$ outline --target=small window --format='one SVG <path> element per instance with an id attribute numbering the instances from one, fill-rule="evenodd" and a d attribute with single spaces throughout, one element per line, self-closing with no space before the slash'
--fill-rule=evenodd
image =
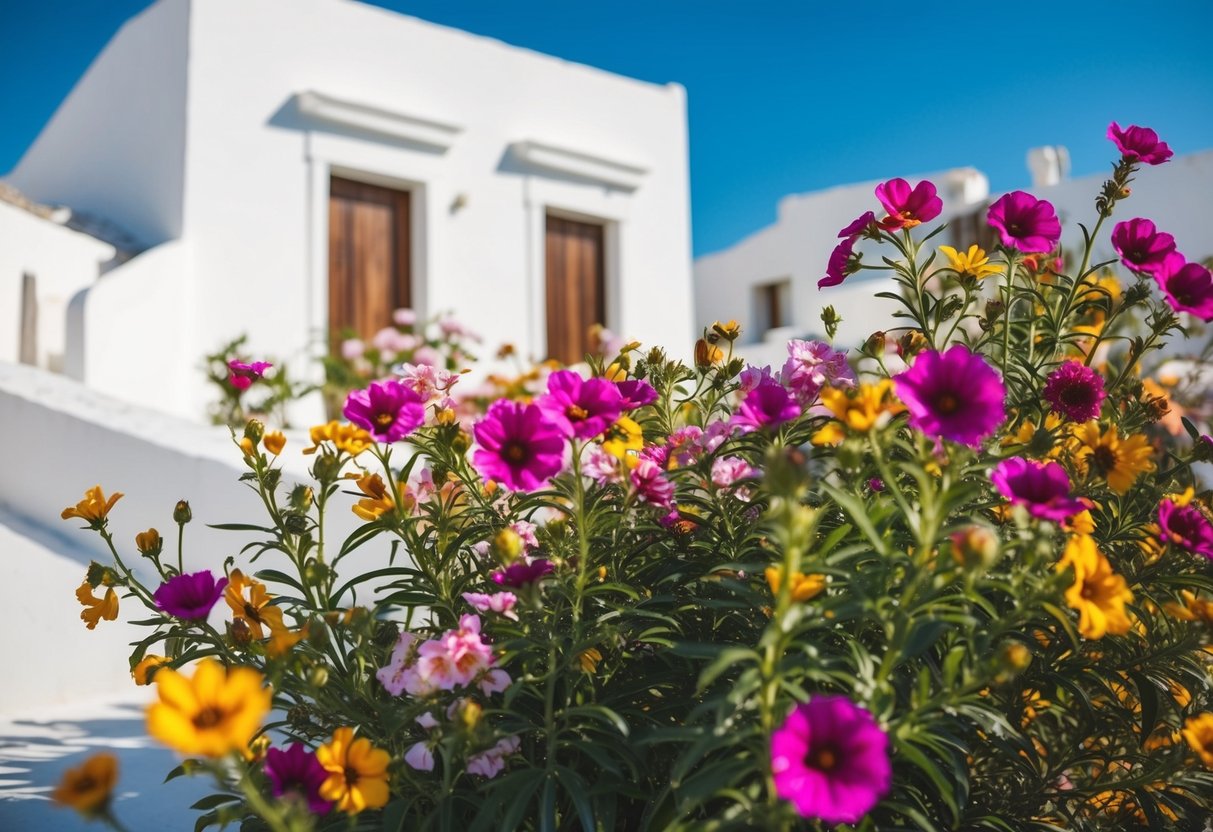
<path id="1" fill-rule="evenodd" d="M 971 245 L 976 244 L 988 253 L 992 251 L 998 241 L 994 229 L 988 224 L 985 207 L 969 213 L 952 217 L 948 222 L 951 245 L 959 250 L 964 251 Z"/>
<path id="2" fill-rule="evenodd" d="M 754 334 L 760 337 L 770 330 L 791 325 L 791 283 L 789 278 L 756 286 L 754 302 Z"/>

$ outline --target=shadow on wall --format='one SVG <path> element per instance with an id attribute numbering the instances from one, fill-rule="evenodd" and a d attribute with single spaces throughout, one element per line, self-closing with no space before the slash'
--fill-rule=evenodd
<path id="1" fill-rule="evenodd" d="M 214 789 L 209 777 L 181 777 L 162 785 L 165 775 L 180 762 L 176 754 L 160 746 L 145 733 L 142 703 L 128 702 L 116 704 L 102 704 L 58 710 L 53 714 L 28 718 L 7 718 L 0 720 L 0 830 L 51 830 L 73 832 L 98 829 L 71 810 L 51 802 L 49 795 L 67 769 L 79 766 L 87 757 L 104 750 L 117 755 L 119 763 L 119 778 L 112 807 L 117 818 L 129 830 L 179 829 L 192 827 L 193 815 L 188 806 Z"/>

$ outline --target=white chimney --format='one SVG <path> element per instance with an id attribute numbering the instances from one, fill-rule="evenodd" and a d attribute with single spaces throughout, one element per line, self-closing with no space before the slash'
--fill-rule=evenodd
<path id="1" fill-rule="evenodd" d="M 1028 150 L 1027 163 L 1031 175 L 1033 188 L 1037 188 L 1055 185 L 1068 178 L 1070 170 L 1070 159 L 1068 151 L 1064 146 L 1046 146 Z"/>

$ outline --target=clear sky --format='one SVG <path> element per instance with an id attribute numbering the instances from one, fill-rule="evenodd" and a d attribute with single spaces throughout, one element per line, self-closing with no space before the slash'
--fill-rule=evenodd
<path id="1" fill-rule="evenodd" d="M 773 221 L 780 196 L 854 182 L 970 165 L 988 173 L 994 192 L 1028 186 L 1025 152 L 1034 145 L 1061 144 L 1070 148 L 1074 176 L 1106 170 L 1114 152 L 1103 136 L 1110 120 L 1153 126 L 1179 155 L 1213 147 L 1213 0 L 1033 0 L 897 3 L 752 0 L 613 0 L 604 4 L 566 0 L 377 0 L 374 4 L 644 80 L 682 83 L 688 90 L 694 243 L 695 254 L 719 250 Z M 10 170 L 87 66 L 125 19 L 150 4 L 149 0 L 0 0 L 0 171 Z"/>

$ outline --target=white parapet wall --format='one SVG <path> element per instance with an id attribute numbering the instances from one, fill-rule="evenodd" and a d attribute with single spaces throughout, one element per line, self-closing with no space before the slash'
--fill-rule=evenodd
<path id="1" fill-rule="evenodd" d="M 243 570 L 271 567 L 291 571 L 285 557 L 273 552 L 253 565 L 239 549 L 251 539 L 247 534 L 210 529 L 207 524 L 265 521 L 260 501 L 254 492 L 236 480 L 245 468 L 226 428 L 207 427 L 102 395 L 62 376 L 19 365 L 0 363 L 0 423 L 9 439 L 0 476 L 0 545 L 6 570 L 0 594 L 0 652 L 10 668 L 20 668 L 0 685 L 0 714 L 131 690 L 127 644 L 151 633 L 126 622 L 150 616 L 134 599 L 122 599 L 119 622 L 101 621 L 94 631 L 86 630 L 74 592 L 84 578 L 89 560 L 112 562 L 98 534 L 81 529 L 82 522 L 60 520 L 60 511 L 82 499 L 87 488 L 96 485 L 125 494 L 110 514 L 109 527 L 125 561 L 155 587 L 154 572 L 135 550 L 134 536 L 152 526 L 166 539 L 165 552 L 175 552 L 176 536 L 171 514 L 178 499 L 189 499 L 195 519 L 186 527 L 185 571 L 210 569 L 219 574 L 230 555 Z M 306 478 L 305 436 L 290 433 L 283 457 L 284 489 L 293 480 Z M 340 497 L 330 513 L 329 540 L 341 540 L 358 522 L 348 508 L 354 498 Z M 387 545 L 372 545 L 342 561 L 351 574 L 386 564 Z M 219 630 L 230 616 L 222 600 L 211 616 Z"/>

